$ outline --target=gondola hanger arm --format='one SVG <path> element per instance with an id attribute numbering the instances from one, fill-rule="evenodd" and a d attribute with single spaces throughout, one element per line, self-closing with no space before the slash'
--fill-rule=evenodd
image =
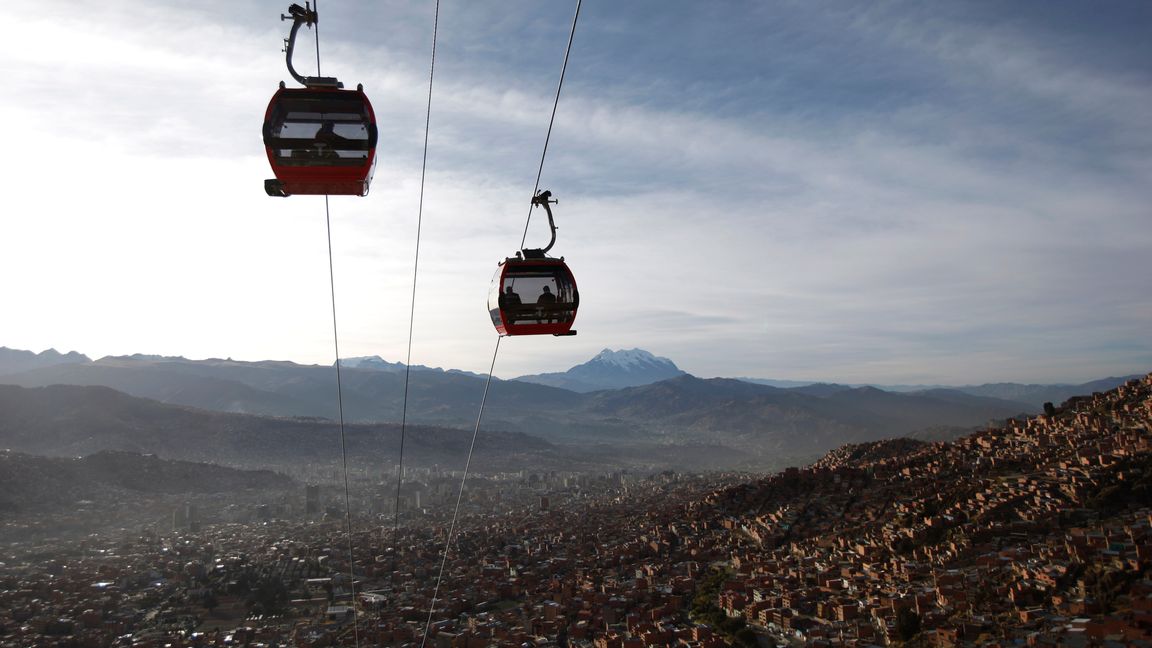
<path id="1" fill-rule="evenodd" d="M 551 233 L 551 238 L 549 244 L 540 250 L 532 250 L 542 256 L 548 252 L 555 244 L 558 228 L 555 226 L 554 219 L 550 204 L 558 204 L 558 199 L 552 199 L 552 194 L 550 190 L 541 190 L 532 199 L 531 204 L 535 207 L 543 206 L 546 212 Z M 528 257 L 529 250 L 523 250 L 525 257 Z"/>
<path id="2" fill-rule="evenodd" d="M 313 24 L 318 24 L 318 13 L 311 6 L 308 1 L 303 8 L 298 4 L 289 5 L 288 15 L 281 14 L 281 20 L 294 20 L 289 36 L 285 41 L 286 65 L 291 76 L 298 82 L 308 88 L 343 88 L 343 84 L 336 77 L 306 77 L 299 74 L 295 69 L 292 61 L 297 33 L 302 24 L 311 28 Z"/>

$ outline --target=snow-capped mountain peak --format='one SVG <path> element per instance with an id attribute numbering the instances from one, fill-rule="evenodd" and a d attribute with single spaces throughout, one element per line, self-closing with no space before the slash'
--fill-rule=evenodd
<path id="1" fill-rule="evenodd" d="M 646 350 L 635 348 L 626 350 L 605 349 L 590 360 L 564 372 L 523 376 L 517 380 L 560 387 L 582 392 L 645 385 L 685 374 L 669 359 L 656 356 Z"/>
<path id="2" fill-rule="evenodd" d="M 341 366 L 348 368 L 367 369 L 379 371 L 400 371 L 404 369 L 404 364 L 400 362 L 389 362 L 377 355 L 372 356 L 352 357 L 341 359 Z"/>
<path id="3" fill-rule="evenodd" d="M 645 350 L 637 348 L 615 351 L 605 348 L 587 364 L 594 363 L 600 363 L 626 369 L 632 369 L 642 367 L 646 365 L 667 365 L 676 370 L 675 364 L 669 359 L 656 356 Z"/>
<path id="4" fill-rule="evenodd" d="M 407 366 L 402 362 L 390 362 L 377 355 L 368 356 L 350 357 L 341 359 L 341 366 L 345 368 L 367 370 L 391 373 L 403 372 Z M 475 377 L 486 377 L 486 375 L 479 374 L 472 372 L 454 369 L 447 370 L 437 367 L 430 367 L 423 365 L 412 365 L 411 370 L 416 371 L 424 371 L 463 375 Z"/>

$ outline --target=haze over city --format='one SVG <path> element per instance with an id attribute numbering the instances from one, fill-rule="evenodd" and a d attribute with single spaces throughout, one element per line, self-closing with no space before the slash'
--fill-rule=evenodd
<path id="1" fill-rule="evenodd" d="M 1150 270 L 1152 153 L 1152 11 L 1146 3 L 919 4 L 587 2 L 583 9 L 541 185 L 559 197 L 557 247 L 575 272 L 582 299 L 575 338 L 510 339 L 496 364 L 499 377 L 563 370 L 606 348 L 644 347 L 695 375 L 889 383 L 1071 382 L 1146 372 L 1152 363 Z M 109 355 L 139 353 L 329 364 L 334 360 L 323 200 L 308 196 L 272 200 L 260 188 L 269 171 L 258 128 L 268 99 L 286 73 L 280 46 L 289 25 L 276 19 L 286 6 L 265 2 L 41 2 L 12 5 L 0 53 L 10 71 L 0 109 L 8 128 L 0 225 L 0 272 L 6 279 L 0 346 Z M 445 4 L 441 9 L 412 361 L 426 365 L 486 372 L 495 336 L 483 305 L 492 271 L 520 242 L 572 13 L 567 3 Z M 332 198 L 332 240 L 342 355 L 405 359 L 433 6 L 420 2 L 357 3 L 326 0 L 319 8 L 323 72 L 365 87 L 380 120 L 379 162 L 368 198 Z M 547 242 L 542 218 L 534 218 L 527 245 Z"/>

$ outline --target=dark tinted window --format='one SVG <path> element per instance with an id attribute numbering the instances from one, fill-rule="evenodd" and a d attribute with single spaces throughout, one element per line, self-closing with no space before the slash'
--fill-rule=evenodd
<path id="1" fill-rule="evenodd" d="M 322 94 L 287 96 L 277 102 L 267 126 L 266 139 L 280 163 L 290 165 L 359 165 L 365 162 L 373 145 L 371 125 L 367 110 L 357 94 L 336 98 Z"/>
<path id="2" fill-rule="evenodd" d="M 570 321 L 575 317 L 576 297 L 575 286 L 561 266 L 510 267 L 500 287 L 499 303 L 510 323 L 553 323 Z"/>

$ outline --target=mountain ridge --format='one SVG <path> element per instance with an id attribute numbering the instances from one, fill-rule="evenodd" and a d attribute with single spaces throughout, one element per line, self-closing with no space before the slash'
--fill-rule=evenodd
<path id="1" fill-rule="evenodd" d="M 135 397 L 106 387 L 58 385 L 30 388 L 0 384 L 0 446 L 28 454 L 61 457 L 84 456 L 105 451 L 156 454 L 172 460 L 214 463 L 227 466 L 263 467 L 297 463 L 302 459 L 315 464 L 336 464 L 341 461 L 340 447 L 332 442 L 339 438 L 340 426 L 332 421 L 207 411 Z M 426 465 L 446 461 L 462 461 L 471 435 L 470 431 L 409 424 L 404 459 Z M 399 443 L 400 426 L 396 424 L 344 425 L 349 455 L 373 462 L 395 457 Z M 484 444 L 476 449 L 480 465 L 502 460 L 504 456 L 536 456 L 546 460 L 556 454 L 551 443 L 522 433 L 484 430 Z"/>
<path id="2" fill-rule="evenodd" d="M 73 350 L 63 355 L 53 348 L 38 353 L 0 346 L 0 376 L 18 373 L 38 368 L 62 364 L 71 364 L 91 362 L 89 357 Z"/>
<path id="3" fill-rule="evenodd" d="M 872 387 L 820 384 L 789 388 L 772 387 L 729 378 L 698 378 L 680 370 L 671 362 L 639 349 L 616 351 L 606 349 L 593 359 L 616 370 L 636 366 L 645 371 L 654 363 L 674 377 L 641 385 L 584 392 L 517 380 L 494 380 L 490 387 L 483 422 L 484 429 L 526 434 L 560 445 L 716 444 L 748 454 L 748 463 L 757 457 L 782 454 L 808 456 L 847 442 L 859 442 L 901 435 L 945 439 L 996 420 L 1039 411 L 1038 405 L 974 395 L 952 389 L 889 392 Z M 457 430 L 472 430 L 486 380 L 453 371 L 411 371 L 405 405 L 405 373 L 383 360 L 392 371 L 348 366 L 341 374 L 343 412 L 339 411 L 333 367 L 278 361 L 195 360 L 138 354 L 76 363 L 56 364 L 0 377 L 0 382 L 30 388 L 61 384 L 105 386 L 128 395 L 213 412 L 333 422 L 342 416 L 347 423 L 386 426 L 401 419 L 402 411 L 410 424 Z"/>
<path id="4" fill-rule="evenodd" d="M 749 378 L 743 377 L 737 380 L 757 384 L 792 389 L 807 389 L 822 385 L 841 388 L 875 387 L 884 391 L 903 393 L 918 393 L 945 390 L 962 392 L 972 395 L 1026 403 L 1034 407 L 1040 407 L 1046 402 L 1059 403 L 1073 396 L 1111 389 L 1131 380 L 1141 378 L 1140 373 L 1121 376 L 1113 376 L 1080 383 L 1026 384 L 1004 382 L 954 386 L 944 385 L 889 385 L 874 383 L 857 383 L 842 385 L 830 383 Z"/>

